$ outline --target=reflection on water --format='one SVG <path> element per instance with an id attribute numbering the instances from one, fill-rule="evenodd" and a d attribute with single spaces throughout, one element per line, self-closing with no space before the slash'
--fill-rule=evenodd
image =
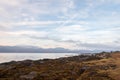
<path id="1" fill-rule="evenodd" d="M 0 63 L 12 61 L 19 61 L 28 59 L 35 60 L 42 59 L 46 58 L 51 59 L 62 57 L 66 57 L 70 56 L 79 55 L 75 53 L 0 53 Z"/>

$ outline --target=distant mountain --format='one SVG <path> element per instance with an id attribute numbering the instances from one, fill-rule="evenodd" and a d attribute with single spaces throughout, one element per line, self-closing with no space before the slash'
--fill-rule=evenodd
<path id="1" fill-rule="evenodd" d="M 71 50 L 63 48 L 57 47 L 59 48 L 48 48 L 46 49 L 33 46 L 0 46 L 0 53 L 90 53 L 91 52 L 92 53 L 96 51 L 84 50 Z"/>

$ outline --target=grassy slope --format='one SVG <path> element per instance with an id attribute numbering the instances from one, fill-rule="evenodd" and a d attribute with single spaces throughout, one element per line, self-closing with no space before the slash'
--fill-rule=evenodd
<path id="1" fill-rule="evenodd" d="M 99 65 L 103 65 L 103 66 L 111 64 L 116 65 L 116 68 L 115 69 L 101 70 L 100 68 L 100 72 L 104 73 L 108 73 L 108 77 L 109 75 L 112 79 L 116 80 L 120 80 L 120 52 L 116 52 L 112 53 L 110 58 L 98 60 L 88 61 L 83 63 L 90 64 Z"/>
<path id="2" fill-rule="evenodd" d="M 112 58 L 108 61 L 110 61 L 118 66 L 117 67 L 117 68 L 113 70 L 112 70 L 109 72 L 111 77 L 115 79 L 116 80 L 120 80 L 120 53 L 118 52 L 110 55 L 112 55 Z"/>

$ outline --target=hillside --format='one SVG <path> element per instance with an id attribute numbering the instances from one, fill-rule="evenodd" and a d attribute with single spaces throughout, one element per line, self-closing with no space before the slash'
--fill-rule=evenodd
<path id="1" fill-rule="evenodd" d="M 89 55 L 82 55 L 70 57 L 65 58 L 51 59 L 46 59 L 34 61 L 30 60 L 18 61 L 17 62 L 13 61 L 12 62 L 4 63 L 0 64 L 0 80 L 120 80 L 120 52 L 112 52 L 110 53 L 104 52 L 101 53 Z"/>

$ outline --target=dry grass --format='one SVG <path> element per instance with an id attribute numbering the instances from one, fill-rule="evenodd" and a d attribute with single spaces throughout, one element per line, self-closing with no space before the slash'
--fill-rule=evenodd
<path id="1" fill-rule="evenodd" d="M 120 52 L 112 54 L 111 53 L 112 58 L 113 59 L 111 59 L 113 63 L 117 65 L 117 68 L 113 70 L 112 70 L 109 72 L 111 77 L 115 79 L 116 80 L 120 80 Z"/>
<path id="2" fill-rule="evenodd" d="M 112 53 L 111 56 L 111 58 L 98 60 L 88 61 L 84 62 L 84 64 L 86 64 L 90 66 L 95 65 L 102 65 L 113 64 L 117 65 L 116 69 L 103 70 L 99 70 L 99 72 L 105 72 L 109 73 L 109 76 L 114 79 L 116 80 L 120 80 L 120 52 L 115 52 L 117 53 Z"/>

